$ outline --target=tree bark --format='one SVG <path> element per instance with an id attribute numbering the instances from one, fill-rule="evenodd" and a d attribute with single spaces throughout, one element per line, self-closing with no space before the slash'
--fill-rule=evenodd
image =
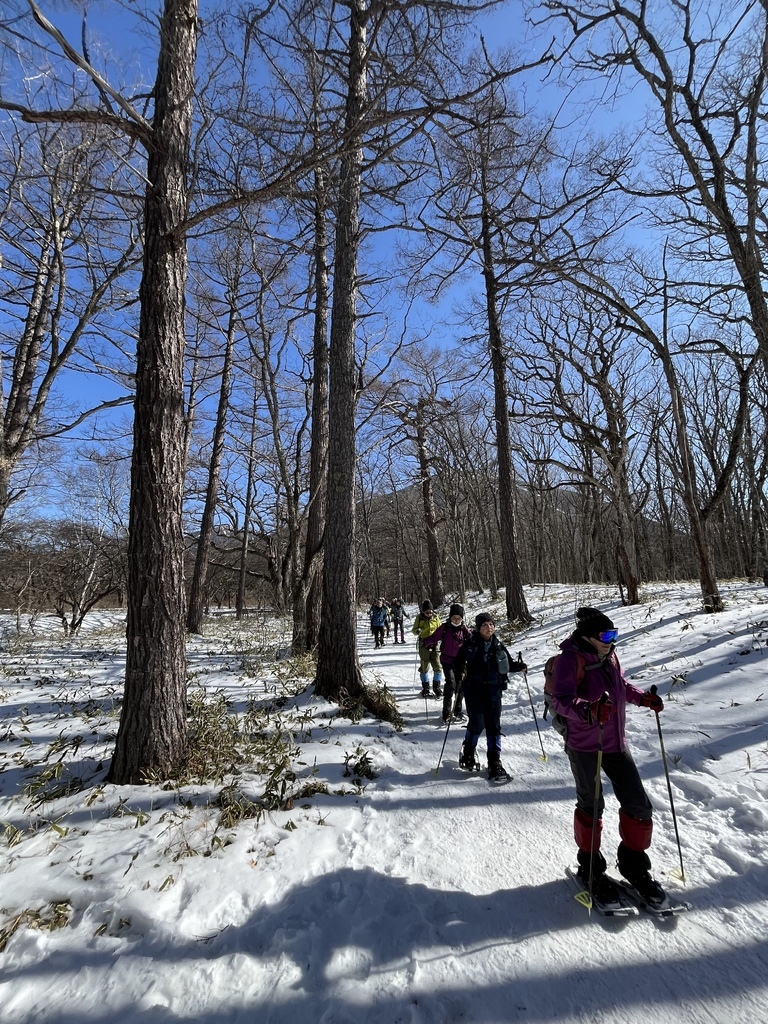
<path id="1" fill-rule="evenodd" d="M 183 761 L 187 752 L 182 505 L 184 469 L 183 448 L 183 382 L 187 264 L 186 241 L 179 229 L 187 214 L 187 180 L 197 39 L 197 0 L 166 0 L 160 27 L 160 44 L 153 125 L 148 159 L 145 204 L 145 245 L 141 287 L 129 527 L 127 641 L 125 696 L 109 780 L 118 784 L 141 783 L 150 771 L 166 776 Z"/>
<path id="2" fill-rule="evenodd" d="M 302 599 L 304 604 L 304 636 L 294 634 L 294 648 L 314 649 L 318 643 L 322 616 L 323 590 L 322 586 L 323 546 L 327 507 L 327 483 L 329 428 L 328 397 L 329 356 L 327 331 L 328 327 L 329 283 L 326 218 L 326 185 L 322 168 L 315 171 L 315 312 L 313 338 L 312 432 L 310 452 L 309 508 L 304 556 Z M 300 607 L 294 617 L 294 631 L 302 611 Z"/>
<path id="3" fill-rule="evenodd" d="M 230 398 L 232 362 L 237 314 L 237 293 L 230 295 L 230 307 L 218 405 L 212 441 L 212 447 L 206 492 L 191 586 L 187 619 L 187 630 L 194 634 L 200 634 L 202 630 L 206 578 L 218 496 L 225 437 L 226 423 Z"/>
<path id="4" fill-rule="evenodd" d="M 365 693 L 357 652 L 356 621 L 356 581 L 353 539 L 355 535 L 355 489 L 357 377 L 355 363 L 358 276 L 357 270 L 360 235 L 359 215 L 363 153 L 361 120 L 365 104 L 368 55 L 366 33 L 367 7 L 365 0 L 350 0 L 349 66 L 345 116 L 345 133 L 348 143 L 341 158 L 336 230 L 334 288 L 330 331 L 328 497 L 323 583 L 323 614 L 320 632 L 315 690 L 318 695 L 337 702 L 344 692 L 353 698 Z"/>
<path id="5" fill-rule="evenodd" d="M 514 507 L 514 484 L 510 436 L 506 361 L 497 305 L 498 289 L 494 266 L 491 215 L 486 196 L 483 194 L 481 220 L 482 230 L 483 264 L 490 351 L 494 384 L 494 413 L 499 486 L 499 516 L 507 616 L 509 620 L 527 624 L 532 621 L 523 590 L 518 556 Z"/>
<path id="6" fill-rule="evenodd" d="M 444 602 L 444 590 L 440 552 L 437 528 L 437 514 L 433 495 L 432 478 L 425 423 L 425 399 L 419 399 L 416 404 L 415 417 L 417 454 L 419 463 L 423 518 L 427 544 L 430 587 L 429 597 L 434 607 L 440 607 Z"/>

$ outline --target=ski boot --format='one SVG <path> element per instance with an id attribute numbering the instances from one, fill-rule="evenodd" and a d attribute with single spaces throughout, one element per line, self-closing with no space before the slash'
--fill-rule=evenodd
<path id="1" fill-rule="evenodd" d="M 476 748 L 471 746 L 466 739 L 462 746 L 459 761 L 459 767 L 466 771 L 480 771 L 480 764 L 476 757 Z"/>

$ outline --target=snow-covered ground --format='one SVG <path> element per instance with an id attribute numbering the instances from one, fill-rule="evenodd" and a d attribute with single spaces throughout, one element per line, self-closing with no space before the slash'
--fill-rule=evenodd
<path id="1" fill-rule="evenodd" d="M 674 919 L 609 920 L 589 913 L 575 901 L 562 872 L 572 857 L 573 788 L 559 738 L 546 723 L 540 727 L 548 759 L 543 762 L 524 679 L 516 675 L 504 698 L 504 762 L 515 779 L 504 787 L 458 771 L 461 729 L 451 728 L 440 773 L 434 771 L 446 731 L 437 727 L 438 702 L 425 703 L 416 693 L 414 643 L 375 651 L 361 619 L 360 646 L 364 669 L 396 692 L 406 725 L 401 734 L 368 718 L 354 725 L 300 687 L 283 663 L 260 658 L 268 626 L 221 621 L 188 647 L 193 685 L 226 696 L 239 714 L 272 705 L 272 731 L 294 731 L 293 773 L 276 809 L 246 820 L 223 819 L 215 802 L 228 780 L 176 789 L 108 786 L 103 780 L 116 729 L 123 665 L 121 628 L 103 615 L 92 616 L 79 639 L 64 640 L 55 632 L 16 644 L 7 632 L 0 653 L 0 815 L 2 842 L 0 1000 L 4 1024 L 163 1022 L 278 1024 L 497 1024 L 514 1021 L 616 1024 L 761 1024 L 768 1014 L 768 591 L 754 584 L 724 584 L 727 611 L 715 617 L 699 613 L 696 585 L 648 586 L 642 606 L 620 608 L 609 591 L 552 587 L 527 591 L 537 623 L 509 645 L 522 651 L 538 711 L 544 662 L 571 628 L 576 604 L 596 603 L 613 617 L 621 631 L 619 652 L 627 675 L 644 688 L 656 682 L 668 705 L 661 716 L 684 858 L 686 884 L 673 877 L 679 862 L 654 715 L 638 708 L 628 709 L 629 740 L 656 809 L 653 866 L 667 888 L 693 902 L 693 912 Z M 236 780 L 237 791 L 257 803 L 269 784 L 270 759 L 266 756 Z M 610 858 L 618 840 L 616 802 L 608 796 L 603 847 Z M 468 619 L 489 606 L 476 600 L 467 604 Z M 38 800 L 51 787 L 60 789 L 55 800 Z"/>

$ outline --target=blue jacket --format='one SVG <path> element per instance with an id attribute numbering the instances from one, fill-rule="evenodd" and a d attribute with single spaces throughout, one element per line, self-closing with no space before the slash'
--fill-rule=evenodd
<path id="1" fill-rule="evenodd" d="M 386 627 L 388 618 L 388 609 L 385 604 L 379 607 L 374 604 L 370 610 L 371 629 Z"/>

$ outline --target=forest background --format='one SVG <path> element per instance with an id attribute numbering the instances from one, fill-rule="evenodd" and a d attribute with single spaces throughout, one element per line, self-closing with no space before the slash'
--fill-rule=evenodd
<path id="1" fill-rule="evenodd" d="M 0 451 L 0 593 L 22 627 L 51 609 L 73 633 L 94 603 L 124 603 L 127 617 L 126 693 L 110 781 L 140 781 L 148 770 L 169 771 L 187 755 L 185 633 L 200 633 L 207 610 L 264 608 L 293 615 L 293 649 L 316 652 L 315 692 L 340 702 L 377 704 L 358 666 L 356 608 L 376 595 L 433 599 L 504 589 L 508 619 L 523 628 L 530 620 L 522 583 L 615 581 L 625 602 L 638 603 L 643 580 L 699 577 L 704 610 L 722 610 L 717 575 L 768 579 L 766 524 L 768 313 L 765 291 L 767 0 L 742 0 L 729 6 L 691 0 L 518 3 L 369 0 L 218 5 L 190 0 L 91 3 L 9 0 L 0 19 L 0 196 L 2 393 Z"/>

